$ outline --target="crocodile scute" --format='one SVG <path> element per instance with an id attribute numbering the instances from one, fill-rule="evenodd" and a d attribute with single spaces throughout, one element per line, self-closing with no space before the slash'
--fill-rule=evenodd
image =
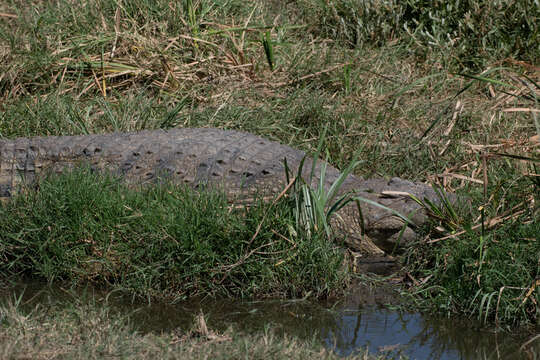
<path id="1" fill-rule="evenodd" d="M 46 172 L 60 172 L 86 163 L 95 171 L 108 171 L 119 175 L 129 183 L 149 183 L 166 178 L 178 183 L 185 183 L 195 187 L 200 184 L 213 183 L 220 184 L 232 197 L 262 191 L 269 195 L 277 195 L 287 185 L 283 159 L 294 175 L 306 153 L 290 147 L 249 133 L 211 128 L 179 128 L 175 129 L 89 135 L 36 137 L 9 139 L 0 139 L 0 198 L 9 198 L 21 185 L 35 182 Z M 396 241 L 407 242 L 416 237 L 416 227 L 423 225 L 427 220 L 424 209 L 409 197 L 401 193 L 409 193 L 420 199 L 426 198 L 436 202 L 438 197 L 429 185 L 396 178 L 390 179 L 365 179 L 350 174 L 340 189 L 341 194 L 350 192 L 384 205 L 410 218 L 411 222 L 406 228 L 402 220 L 386 210 L 369 204 L 362 204 L 362 220 L 355 204 L 350 204 L 339 211 L 333 222 L 341 238 L 350 249 L 374 255 L 383 254 L 383 250 L 394 249 Z M 325 175 L 325 187 L 329 188 L 340 175 L 338 170 L 328 164 Z M 308 156 L 303 167 L 303 176 L 307 179 L 312 166 Z M 318 161 L 316 175 L 320 173 L 322 161 Z M 319 181 L 315 175 L 314 185 Z"/>

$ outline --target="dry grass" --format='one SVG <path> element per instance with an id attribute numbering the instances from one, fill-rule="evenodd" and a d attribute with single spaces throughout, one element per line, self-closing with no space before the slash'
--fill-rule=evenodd
<path id="1" fill-rule="evenodd" d="M 339 357 L 323 348 L 316 340 L 300 340 L 286 335 L 281 337 L 270 330 L 257 334 L 245 334 L 230 329 L 224 333 L 218 333 L 208 329 L 203 316 L 197 316 L 190 331 L 176 331 L 160 334 L 143 334 L 133 331 L 128 317 L 113 314 L 108 308 L 90 304 L 77 304 L 69 307 L 56 305 L 45 307 L 38 306 L 28 313 L 21 310 L 16 302 L 10 301 L 0 306 L 0 358 L 5 359 L 100 359 L 108 358 L 139 359 L 157 358 L 162 359 L 236 359 L 240 358 L 259 359 L 338 359 Z M 373 360 L 377 359 L 361 351 L 358 355 L 347 357 L 353 359 Z"/>

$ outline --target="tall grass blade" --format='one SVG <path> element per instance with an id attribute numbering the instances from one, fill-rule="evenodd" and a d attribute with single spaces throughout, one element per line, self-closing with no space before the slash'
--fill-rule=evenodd
<path id="1" fill-rule="evenodd" d="M 272 43 L 270 31 L 266 31 L 264 35 L 261 35 L 261 39 L 265 53 L 265 55 L 271 71 L 273 71 L 275 62 L 274 57 L 273 43 Z"/>

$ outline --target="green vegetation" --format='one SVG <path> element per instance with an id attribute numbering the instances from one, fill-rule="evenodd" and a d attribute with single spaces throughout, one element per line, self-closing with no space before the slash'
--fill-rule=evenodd
<path id="1" fill-rule="evenodd" d="M 433 204 L 425 204 L 446 231 L 435 239 L 419 242 L 411 247 L 406 255 L 406 262 L 413 285 L 410 294 L 417 295 L 417 305 L 436 311 L 467 314 L 485 323 L 491 323 L 508 328 L 520 325 L 540 325 L 540 223 L 539 219 L 540 209 L 537 204 L 540 185 L 538 176 L 539 150 L 533 150 L 522 155 L 505 151 L 482 151 L 478 157 L 483 169 L 483 189 L 471 189 L 467 194 L 475 208 L 467 210 L 455 208 L 443 195 L 443 206 L 438 207 Z M 538 108 L 538 85 L 532 82 L 531 87 L 520 89 L 521 102 L 528 109 Z M 536 174 L 520 177 L 512 176 L 511 168 L 518 160 L 530 166 Z M 516 86 L 487 77 L 471 76 L 474 80 L 502 86 L 516 90 Z M 534 147 L 538 148 L 540 137 L 540 118 L 532 111 L 532 127 L 537 133 Z M 487 164 L 494 158 L 505 159 L 495 166 Z"/>
<path id="2" fill-rule="evenodd" d="M 346 285 L 348 276 L 341 251 L 325 238 L 316 233 L 308 240 L 294 231 L 294 216 L 288 198 L 270 205 L 259 201 L 259 206 L 241 207 L 235 210 L 228 202 L 223 192 L 216 189 L 196 192 L 183 186 L 165 185 L 148 186 L 141 189 L 130 189 L 113 177 L 104 177 L 82 169 L 61 176 L 54 176 L 41 182 L 39 191 L 27 191 L 0 208 L 0 231 L 2 238 L 0 249 L 0 272 L 40 278 L 49 281 L 68 280 L 75 284 L 90 282 L 100 286 L 110 286 L 135 293 L 142 297 L 171 297 L 175 299 L 191 296 L 279 296 L 302 297 L 309 293 L 318 296 L 340 293 Z"/>
<path id="3" fill-rule="evenodd" d="M 8 0 L 0 3 L 0 135 L 6 137 L 89 133 L 175 127 L 215 127 L 245 130 L 307 150 L 316 149 L 322 129 L 328 129 L 324 144 L 330 163 L 344 170 L 359 149 L 362 162 L 354 171 L 361 176 L 396 176 L 437 184 L 470 200 L 469 204 L 439 213 L 434 229 L 403 258 L 412 293 L 420 306 L 451 314 L 464 313 L 501 326 L 538 323 L 540 311 L 539 186 L 538 170 L 540 135 L 539 104 L 539 2 L 527 0 L 505 1 L 299 1 L 295 2 L 257 1 L 145 1 L 93 0 L 84 4 L 70 0 L 21 2 Z M 76 192 L 76 184 L 58 178 L 2 207 L 0 251 L 5 270 L 28 275 L 109 283 L 149 296 L 166 288 L 174 297 L 200 293 L 239 295 L 329 293 L 342 278 L 330 272 L 339 262 L 323 241 L 293 240 L 300 255 L 283 266 L 272 266 L 280 260 L 268 254 L 230 269 L 246 252 L 263 245 L 279 253 L 295 246 L 272 232 L 288 237 L 295 220 L 287 202 L 229 213 L 220 193 L 195 195 L 182 189 L 160 188 L 131 193 L 111 179 L 103 180 L 104 196 L 98 188 Z M 181 225 L 192 229 L 190 243 L 182 244 L 162 240 L 184 236 L 169 205 L 181 208 L 180 193 L 196 205 L 213 203 Z M 174 277 L 180 266 L 172 250 L 188 251 L 202 262 L 185 265 L 182 281 Z M 266 210 L 271 213 L 253 244 L 246 248 Z M 201 234 L 194 224 L 204 221 L 212 231 Z M 236 247 L 232 249 L 203 239 L 214 239 Z M 76 218 L 66 211 L 65 204 L 81 215 Z M 321 259 L 326 255 L 333 267 L 327 269 Z M 73 246 L 59 246 L 58 238 Z M 63 225 L 47 230 L 51 222 Z"/>
<path id="4" fill-rule="evenodd" d="M 493 59 L 517 58 L 534 63 L 538 62 L 540 54 L 539 28 L 540 4 L 534 1 L 516 1 L 509 3 L 505 1 L 445 0 L 428 1 L 422 0 L 397 1 L 389 0 L 368 0 L 318 1 L 302 0 L 299 7 L 307 18 L 318 19 L 317 23 L 311 25 L 309 29 L 316 34 L 338 39 L 353 47 L 371 44 L 383 46 L 392 41 L 401 42 L 417 55 L 428 59 L 435 55 L 445 68 L 483 70 L 485 66 L 493 65 Z"/>
<path id="5" fill-rule="evenodd" d="M 483 236 L 473 231 L 468 231 L 458 237 L 453 237 L 443 240 L 436 244 L 417 244 L 408 254 L 408 267 L 411 272 L 413 283 L 410 292 L 416 306 L 429 310 L 452 314 L 465 314 L 477 319 L 484 323 L 493 323 L 507 328 L 520 325 L 538 325 L 539 308 L 538 303 L 539 296 L 538 285 L 540 244 L 538 240 L 540 229 L 540 222 L 526 222 L 522 225 L 519 220 L 490 232 Z"/>

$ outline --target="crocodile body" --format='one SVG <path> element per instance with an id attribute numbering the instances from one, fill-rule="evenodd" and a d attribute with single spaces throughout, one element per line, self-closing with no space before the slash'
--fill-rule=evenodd
<path id="1" fill-rule="evenodd" d="M 21 185 L 35 182 L 45 172 L 60 172 L 86 163 L 98 171 L 110 171 L 121 176 L 129 183 L 150 183 L 164 178 L 194 186 L 205 183 L 221 184 L 232 198 L 261 191 L 267 195 L 277 195 L 285 188 L 286 182 L 283 162 L 285 158 L 292 174 L 296 174 L 299 164 L 305 156 L 305 152 L 247 133 L 208 128 L 192 129 L 188 128 L 94 135 L 37 137 L 0 140 L 0 197 L 9 198 Z M 409 225 L 403 232 L 403 221 L 386 210 L 371 205 L 363 204 L 361 222 L 356 205 L 351 205 L 340 210 L 333 222 L 349 248 L 373 254 L 380 254 L 382 249 L 392 248 L 398 238 L 406 241 L 415 237 L 414 225 Z M 436 194 L 430 186 L 399 179 L 364 179 L 350 174 L 343 184 L 340 193 L 352 191 L 359 195 L 382 204 L 410 217 L 413 223 L 419 226 L 426 222 L 426 216 L 421 207 L 407 196 L 391 194 L 387 192 L 408 192 L 420 199 L 427 198 L 436 202 Z M 329 165 L 326 170 L 325 187 L 329 188 L 341 173 Z M 304 178 L 308 178 L 312 166 L 308 157 L 304 165 Z"/>

